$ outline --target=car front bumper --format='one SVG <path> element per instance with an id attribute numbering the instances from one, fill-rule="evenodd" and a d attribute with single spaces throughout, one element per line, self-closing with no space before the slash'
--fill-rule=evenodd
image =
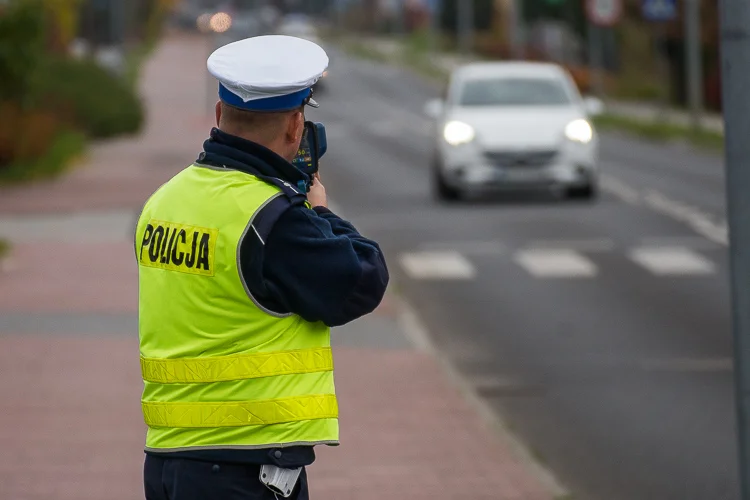
<path id="1" fill-rule="evenodd" d="M 454 148 L 441 151 L 439 164 L 443 181 L 451 187 L 465 190 L 498 189 L 565 188 L 586 186 L 596 184 L 598 167 L 597 149 L 595 145 L 566 144 L 562 147 L 544 149 L 543 152 L 515 151 L 492 155 L 467 148 Z M 519 162 L 513 161 L 514 155 L 519 158 Z"/>

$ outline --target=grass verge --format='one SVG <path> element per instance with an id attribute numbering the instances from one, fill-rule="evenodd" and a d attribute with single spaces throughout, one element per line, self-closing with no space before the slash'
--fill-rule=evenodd
<path id="1" fill-rule="evenodd" d="M 724 137 L 722 133 L 704 129 L 696 131 L 687 126 L 665 122 L 655 122 L 645 121 L 619 115 L 605 114 L 594 119 L 595 126 L 603 130 L 613 130 L 625 132 L 654 142 L 684 141 L 701 148 L 717 151 L 723 150 L 724 142 Z"/>
<path id="2" fill-rule="evenodd" d="M 430 62 L 428 53 L 416 46 L 410 42 L 405 43 L 400 49 L 390 53 L 385 53 L 369 45 L 365 42 L 350 39 L 341 42 L 341 46 L 348 54 L 361 59 L 391 64 L 408 68 L 430 78 L 440 81 L 445 81 L 448 77 L 448 73 L 444 70 Z"/>
<path id="3" fill-rule="evenodd" d="M 26 163 L 16 163 L 0 169 L 0 184 L 12 184 L 57 176 L 62 173 L 70 166 L 74 159 L 84 153 L 86 142 L 86 136 L 79 132 L 63 131 L 54 141 L 46 154 L 32 162 Z"/>
<path id="4" fill-rule="evenodd" d="M 365 43 L 353 40 L 344 40 L 339 43 L 341 43 L 341 47 L 348 54 L 361 59 L 386 63 L 391 62 L 395 62 L 385 54 L 377 50 L 367 46 Z"/>

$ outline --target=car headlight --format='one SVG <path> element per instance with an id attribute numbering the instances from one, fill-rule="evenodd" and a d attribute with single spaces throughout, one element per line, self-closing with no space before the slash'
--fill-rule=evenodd
<path id="1" fill-rule="evenodd" d="M 593 137 L 593 129 L 589 123 L 589 122 L 583 119 L 576 119 L 568 124 L 565 128 L 565 136 L 572 141 L 586 144 L 592 141 Z"/>
<path id="2" fill-rule="evenodd" d="M 443 134 L 446 142 L 453 146 L 457 146 L 469 143 L 475 139 L 475 132 L 474 128 L 467 124 L 459 121 L 451 121 L 445 125 Z"/>

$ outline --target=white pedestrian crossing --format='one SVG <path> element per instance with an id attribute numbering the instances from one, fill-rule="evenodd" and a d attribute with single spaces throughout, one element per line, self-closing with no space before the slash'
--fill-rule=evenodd
<path id="1" fill-rule="evenodd" d="M 632 251 L 630 257 L 634 261 L 642 266 L 652 273 L 659 276 L 676 275 L 701 275 L 712 274 L 715 270 L 715 266 L 712 261 L 692 250 L 687 248 L 675 247 L 651 248 L 643 247 Z"/>
<path id="2" fill-rule="evenodd" d="M 585 256 L 573 250 L 563 249 L 529 249 L 518 252 L 513 259 L 522 267 L 533 276 L 539 278 L 590 278 L 597 275 L 597 266 Z"/>
<path id="3" fill-rule="evenodd" d="M 607 266 L 614 266 L 620 274 L 626 265 L 642 269 L 657 278 L 688 276 L 713 276 L 717 271 L 717 265 L 711 258 L 719 255 L 713 247 L 674 244 L 656 245 L 657 240 L 644 241 L 630 249 L 618 247 L 611 240 L 597 242 L 597 244 L 563 246 L 547 242 L 512 249 L 496 241 L 478 242 L 447 242 L 422 244 L 422 251 L 401 254 L 400 259 L 401 267 L 412 280 L 470 280 L 477 276 L 477 262 L 486 263 L 488 259 L 496 259 L 497 264 L 504 266 L 511 265 L 515 266 L 534 279 L 560 280 L 565 279 L 590 279 L 606 274 Z M 681 240 L 671 239 L 676 244 Z"/>
<path id="4" fill-rule="evenodd" d="M 476 271 L 471 262 L 458 252 L 450 251 L 435 251 L 433 252 L 419 252 L 404 254 L 401 257 L 400 262 L 403 269 L 411 278 L 416 279 L 463 280 L 475 278 Z"/>

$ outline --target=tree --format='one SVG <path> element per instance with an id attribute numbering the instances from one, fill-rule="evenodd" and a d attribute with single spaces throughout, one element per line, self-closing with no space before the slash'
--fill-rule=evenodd
<path id="1" fill-rule="evenodd" d="M 6 7 L 0 16 L 0 101 L 14 101 L 18 103 L 24 103 L 27 99 L 28 91 L 32 86 L 38 68 L 44 55 L 45 21 L 39 0 L 20 0 Z"/>
<path id="2" fill-rule="evenodd" d="M 48 47 L 54 51 L 59 52 L 66 51 L 73 39 L 76 37 L 78 29 L 78 11 L 82 0 L 43 0 L 42 3 L 48 22 L 48 37 L 47 39 Z"/>

